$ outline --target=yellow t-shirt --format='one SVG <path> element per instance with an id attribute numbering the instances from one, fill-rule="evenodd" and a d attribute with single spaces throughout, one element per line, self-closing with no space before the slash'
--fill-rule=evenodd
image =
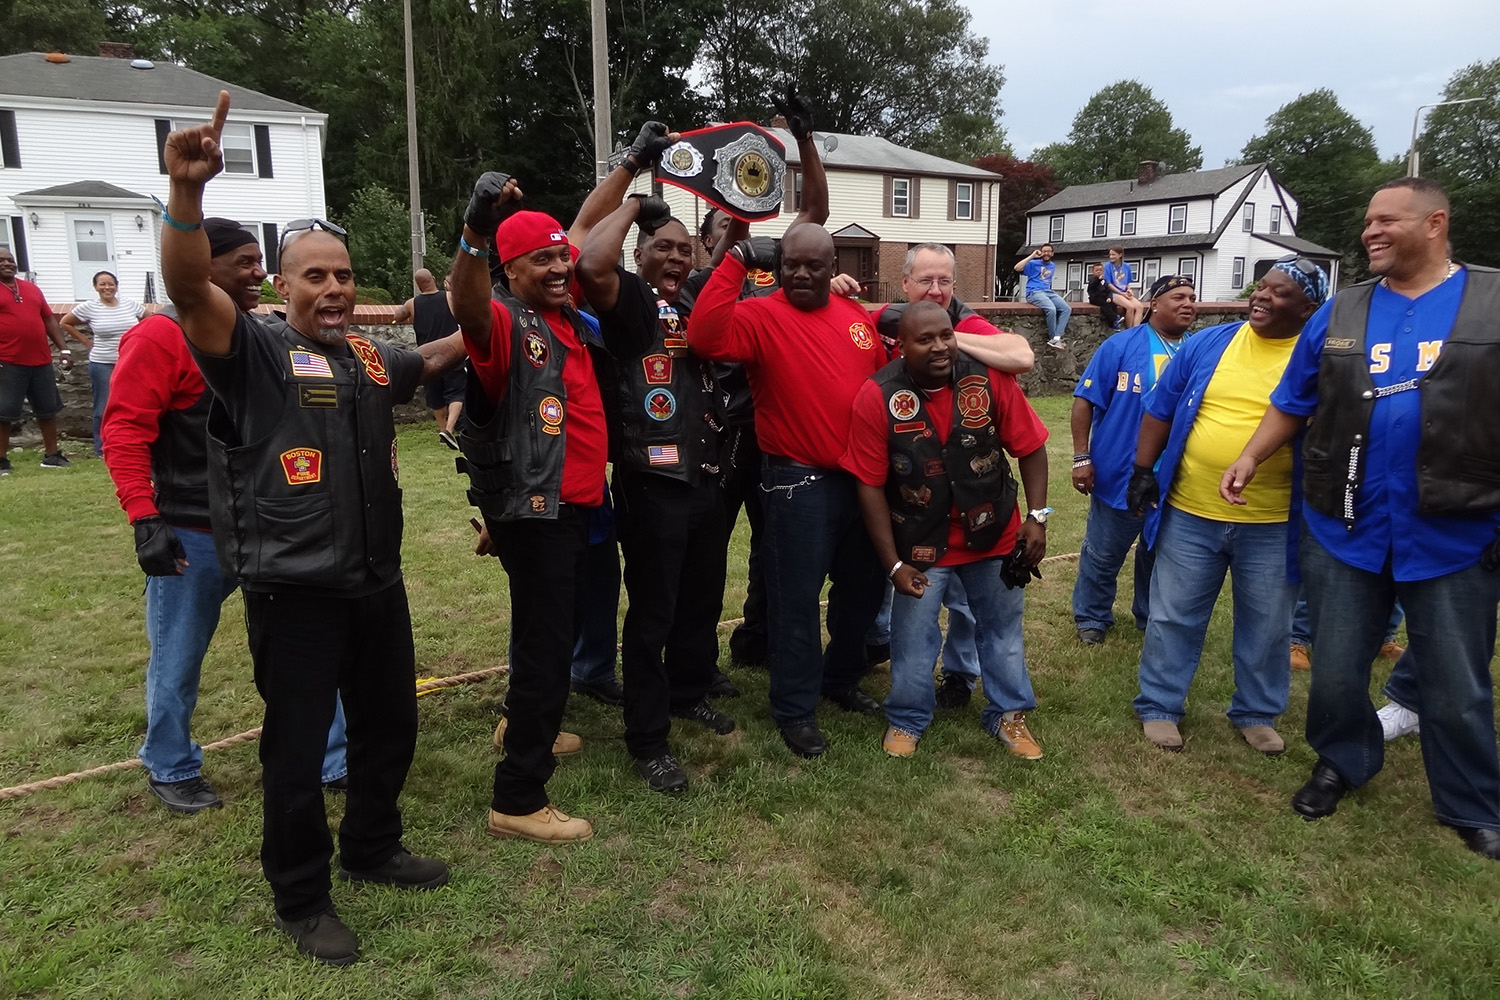
<path id="1" fill-rule="evenodd" d="M 1290 446 L 1284 446 L 1259 466 L 1256 476 L 1244 491 L 1245 505 L 1229 505 L 1219 496 L 1218 489 L 1224 471 L 1238 458 L 1266 412 L 1270 393 L 1276 388 L 1299 337 L 1263 339 L 1246 323 L 1234 334 L 1206 388 L 1181 461 L 1176 470 L 1169 498 L 1171 505 L 1198 516 L 1219 521 L 1243 523 L 1274 523 L 1288 520 L 1293 461 Z"/>

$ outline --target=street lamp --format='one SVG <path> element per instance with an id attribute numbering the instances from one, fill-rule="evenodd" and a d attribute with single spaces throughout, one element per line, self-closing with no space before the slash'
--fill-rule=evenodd
<path id="1" fill-rule="evenodd" d="M 1418 122 L 1422 111 L 1438 107 L 1483 101 L 1489 98 L 1476 98 L 1460 99 L 1419 106 L 1414 113 L 1412 134 L 1409 155 L 1407 176 L 1414 177 L 1419 176 L 1419 156 L 1417 148 L 1417 138 Z"/>

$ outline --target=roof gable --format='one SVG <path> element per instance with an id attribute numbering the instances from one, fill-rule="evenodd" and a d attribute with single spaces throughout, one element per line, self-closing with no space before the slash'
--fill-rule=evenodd
<path id="1" fill-rule="evenodd" d="M 214 107 L 220 90 L 228 90 L 234 111 L 248 112 L 263 111 L 299 114 L 319 114 L 315 110 L 217 79 L 194 70 L 165 61 L 155 61 L 151 69 L 134 69 L 132 60 L 92 56 L 70 56 L 68 63 L 49 63 L 43 54 L 32 52 L 0 57 L 0 95 L 67 101 L 85 101 L 177 107 Z"/>
<path id="2" fill-rule="evenodd" d="M 1135 178 L 1084 185 L 1073 185 L 1030 209 L 1030 213 L 1055 212 L 1150 202 L 1175 201 L 1214 197 L 1251 174 L 1263 168 L 1265 164 L 1245 164 L 1230 167 L 1162 175 L 1149 184 L 1141 184 Z"/>

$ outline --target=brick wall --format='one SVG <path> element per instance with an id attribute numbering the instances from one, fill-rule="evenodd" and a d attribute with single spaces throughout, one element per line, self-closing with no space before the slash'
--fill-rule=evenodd
<path id="1" fill-rule="evenodd" d="M 900 286 L 902 269 L 908 249 L 908 243 L 897 241 L 883 241 L 879 243 L 878 254 L 879 263 L 878 267 L 880 285 L 885 291 L 887 296 L 901 295 Z"/>
<path id="2" fill-rule="evenodd" d="M 989 248 L 981 245 L 959 244 L 956 249 L 955 294 L 964 302 L 983 302 L 992 292 L 992 281 L 987 273 L 987 264 L 989 260 Z"/>

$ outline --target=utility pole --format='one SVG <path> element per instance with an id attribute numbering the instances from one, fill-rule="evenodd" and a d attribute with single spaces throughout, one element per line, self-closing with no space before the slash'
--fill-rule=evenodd
<path id="1" fill-rule="evenodd" d="M 1409 155 L 1407 177 L 1419 177 L 1419 156 L 1417 145 L 1418 122 L 1422 111 L 1444 106 L 1476 102 L 1486 100 L 1486 98 L 1467 98 L 1420 106 L 1414 111 L 1413 125 Z"/>
<path id="2" fill-rule="evenodd" d="M 418 151 L 411 0 L 403 0 L 405 47 L 405 69 L 410 218 L 410 241 L 413 273 L 422 267 L 425 247 L 425 236 L 421 206 L 418 164 Z"/>
<path id="3" fill-rule="evenodd" d="M 609 159 L 613 144 L 613 131 L 611 121 L 611 101 L 608 71 L 608 47 L 605 0 L 591 0 L 594 108 L 594 132 L 596 160 L 596 183 L 603 180 L 609 170 Z"/>

